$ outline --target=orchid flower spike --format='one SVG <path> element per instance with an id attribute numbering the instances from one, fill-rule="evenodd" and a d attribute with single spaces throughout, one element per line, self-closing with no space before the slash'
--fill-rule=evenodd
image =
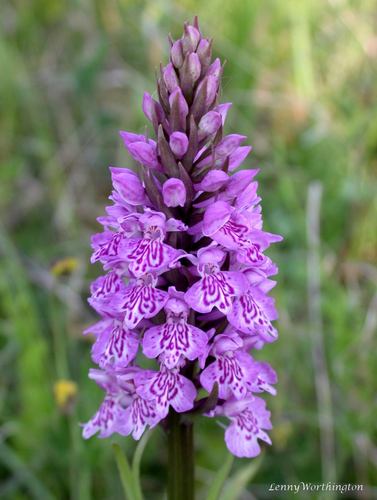
<path id="1" fill-rule="evenodd" d="M 225 443 L 231 453 L 239 457 L 254 457 L 260 453 L 260 442 L 271 443 L 267 431 L 271 429 L 270 414 L 261 396 L 264 392 L 275 394 L 276 373 L 267 363 L 256 360 L 251 353 L 276 340 L 278 335 L 273 322 L 278 318 L 275 304 L 269 293 L 275 283 L 269 277 L 277 273 L 277 267 L 265 253 L 270 245 L 281 240 L 280 236 L 264 231 L 257 183 L 254 179 L 259 170 L 238 169 L 251 151 L 245 136 L 235 133 L 224 135 L 224 126 L 230 103 L 219 103 L 222 68 L 219 59 L 211 60 L 211 41 L 203 37 L 196 23 L 185 25 L 183 37 L 172 42 L 169 61 L 158 78 L 157 101 L 147 93 L 143 97 L 143 111 L 154 132 L 154 137 L 122 131 L 120 135 L 130 156 L 136 162 L 137 168 L 110 167 L 113 188 L 106 216 L 98 218 L 104 230 L 92 237 L 92 262 L 100 262 L 105 274 L 93 281 L 89 303 L 100 316 L 99 321 L 85 331 L 95 337 L 91 357 L 100 369 L 91 370 L 90 376 L 105 392 L 104 400 L 97 413 L 82 427 L 85 439 L 97 433 L 104 438 L 116 433 L 138 440 L 146 429 L 164 421 L 172 412 L 224 420 L 228 425 L 225 431 Z M 143 369 L 142 357 L 155 360 L 155 369 Z"/>

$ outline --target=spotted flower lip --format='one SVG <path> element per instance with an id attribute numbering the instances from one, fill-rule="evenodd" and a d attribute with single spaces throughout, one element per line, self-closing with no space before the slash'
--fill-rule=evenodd
<path id="1" fill-rule="evenodd" d="M 212 354 L 215 356 L 215 361 L 205 368 L 200 376 L 200 381 L 202 385 L 208 392 L 212 391 L 214 383 L 218 384 L 220 398 L 225 400 L 233 396 L 237 399 L 241 399 L 248 394 L 248 389 L 249 375 L 252 364 L 252 360 L 250 356 L 242 350 L 243 344 L 242 339 L 238 336 L 220 335 L 215 338 Z"/>
<path id="2" fill-rule="evenodd" d="M 151 272 L 159 272 L 168 268 L 170 263 L 183 253 L 183 252 L 173 248 L 163 242 L 164 234 L 158 226 L 149 226 L 142 238 L 136 238 L 130 239 L 125 243 L 122 255 L 123 259 L 129 263 L 129 269 L 133 275 L 139 277 Z"/>
<path id="3" fill-rule="evenodd" d="M 88 438 L 99 432 L 99 437 L 104 438 L 108 437 L 115 432 L 124 435 L 128 435 L 132 433 L 134 439 L 139 439 L 147 426 L 153 427 L 158 423 L 159 419 L 154 401 L 148 401 L 136 394 L 134 382 L 131 379 L 125 383 L 117 376 L 106 373 L 99 370 L 91 370 L 89 376 L 93 379 L 106 391 L 106 395 L 98 411 L 90 421 L 83 425 L 83 437 Z"/>
<path id="4" fill-rule="evenodd" d="M 136 332 L 131 331 L 124 327 L 121 321 L 112 318 L 99 321 L 87 329 L 83 332 L 95 334 L 96 340 L 92 348 L 92 360 L 96 363 L 103 369 L 109 368 L 110 370 L 119 371 L 128 366 L 136 357 L 139 345 L 139 336 Z"/>
<path id="5" fill-rule="evenodd" d="M 155 287 L 157 279 L 150 275 L 146 275 L 132 282 L 124 289 L 123 293 L 117 297 L 119 314 L 124 314 L 123 325 L 127 328 L 133 329 L 139 324 L 142 319 L 154 317 L 164 306 L 168 298 L 168 293 Z"/>
<path id="6" fill-rule="evenodd" d="M 207 270 L 202 278 L 188 289 L 185 295 L 185 299 L 192 309 L 201 313 L 208 313 L 212 311 L 214 307 L 224 314 L 230 313 L 232 307 L 233 299 L 242 292 L 244 285 L 244 280 L 241 273 L 229 271 L 218 271 L 210 265 L 206 265 Z"/>
<path id="7" fill-rule="evenodd" d="M 225 400 L 232 398 L 239 400 L 255 392 L 261 392 L 266 391 L 274 395 L 277 393 L 273 386 L 277 381 L 276 373 L 267 363 L 257 362 L 244 350 L 244 343 L 241 337 L 233 331 L 228 331 L 227 333 L 216 336 L 213 343 L 211 353 L 216 359 L 204 369 L 200 376 L 201 385 L 209 392 L 211 392 L 215 383 L 218 384 L 220 398 Z"/>
<path id="8" fill-rule="evenodd" d="M 168 369 L 163 366 L 156 372 L 145 370 L 139 373 L 136 377 L 137 392 L 143 399 L 155 401 L 157 413 L 163 418 L 167 416 L 169 409 L 171 405 L 177 413 L 182 413 L 191 410 L 193 407 L 197 392 L 193 383 L 188 379 L 180 374 L 177 369 Z"/>
<path id="9" fill-rule="evenodd" d="M 209 313 L 215 307 L 224 314 L 228 313 L 231 310 L 234 297 L 241 294 L 246 285 L 245 278 L 241 272 L 233 271 L 221 271 L 220 266 L 226 255 L 224 251 L 214 245 L 203 249 L 198 252 L 198 269 L 201 279 L 189 288 L 185 294 L 185 300 L 192 309 L 201 313 Z"/>
<path id="10" fill-rule="evenodd" d="M 225 430 L 225 441 L 229 450 L 236 456 L 251 458 L 259 455 L 260 451 L 259 439 L 271 445 L 271 441 L 265 430 L 270 430 L 272 427 L 270 420 L 270 412 L 266 410 L 266 402 L 260 398 L 254 397 L 240 401 L 231 401 L 224 404 L 223 410 L 223 414 L 229 418 L 231 422 L 230 426 Z"/>
<path id="11" fill-rule="evenodd" d="M 95 309 L 97 313 L 101 315 L 105 318 L 115 318 L 119 316 L 118 310 L 114 303 L 113 299 L 117 298 L 119 293 L 126 290 L 126 287 L 117 272 L 113 271 L 104 276 L 101 276 L 94 281 L 91 286 L 91 296 L 88 300 L 89 304 Z"/>
<path id="12" fill-rule="evenodd" d="M 244 333 L 257 333 L 266 342 L 275 340 L 277 337 L 277 330 L 273 327 L 271 322 L 277 318 L 277 313 L 275 308 L 273 299 L 263 294 L 258 287 L 250 286 L 244 293 L 235 299 L 232 309 L 228 315 L 228 319 L 231 325 Z"/>
<path id="13" fill-rule="evenodd" d="M 120 136 L 129 155 L 128 168 L 111 166 L 110 171 L 113 188 L 105 214 L 97 218 L 104 230 L 93 235 L 91 262 L 103 267 L 105 273 L 92 282 L 88 302 L 101 318 L 83 332 L 93 336 L 92 360 L 99 367 L 88 374 L 104 390 L 104 399 L 97 412 L 83 427 L 83 436 L 106 438 L 115 433 L 139 439 L 147 428 L 152 428 L 164 420 L 164 427 L 171 412 L 194 415 L 204 411 L 207 418 L 226 418 L 225 442 L 230 452 L 239 457 L 254 457 L 259 454 L 261 441 L 271 444 L 267 432 L 271 428 L 270 415 L 260 394 L 276 395 L 277 374 L 269 364 L 255 359 L 253 354 L 277 339 L 278 333 L 274 323 L 278 316 L 274 301 L 269 295 L 276 282 L 270 277 L 277 274 L 277 266 L 267 254 L 270 246 L 283 238 L 264 230 L 257 178 L 260 169 L 241 168 L 252 149 L 244 135 L 236 133 L 224 134 L 225 124 L 232 103 L 219 103 L 223 66 L 220 59 L 212 60 L 212 41 L 203 37 L 196 20 L 193 25 L 185 24 L 182 38 L 171 42 L 169 59 L 157 77 L 157 92 L 142 94 L 142 109 L 151 129 L 145 135 L 120 130 Z M 153 359 L 154 369 L 143 368 L 150 365 Z"/>
<path id="14" fill-rule="evenodd" d="M 143 352 L 149 358 L 156 358 L 163 353 L 162 364 L 169 368 L 175 368 L 183 358 L 193 361 L 199 357 L 207 345 L 207 334 L 200 329 L 188 323 L 189 306 L 184 299 L 184 293 L 176 291 L 174 287 L 169 289 L 169 293 L 170 297 L 165 305 L 166 321 L 164 324 L 153 327 L 147 330 L 144 335 L 143 342 Z"/>

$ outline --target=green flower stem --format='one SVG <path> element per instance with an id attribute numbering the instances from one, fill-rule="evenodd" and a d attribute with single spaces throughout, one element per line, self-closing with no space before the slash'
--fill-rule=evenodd
<path id="1" fill-rule="evenodd" d="M 179 414 L 171 410 L 169 415 L 168 438 L 168 500 L 194 500 L 194 472 L 193 425 L 191 422 L 183 421 Z"/>

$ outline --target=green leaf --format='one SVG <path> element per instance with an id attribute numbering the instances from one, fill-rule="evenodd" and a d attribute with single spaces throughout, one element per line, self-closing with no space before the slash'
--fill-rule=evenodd
<path id="1" fill-rule="evenodd" d="M 225 482 L 227 478 L 233 464 L 234 458 L 232 454 L 227 454 L 227 458 L 222 466 L 218 471 L 215 476 L 209 489 L 207 497 L 207 500 L 218 500 L 222 489 Z"/>
<path id="2" fill-rule="evenodd" d="M 223 495 L 221 496 L 221 500 L 236 500 L 241 494 L 251 480 L 255 475 L 259 469 L 261 465 L 262 461 L 262 457 L 251 460 L 247 465 L 243 467 L 234 474 L 227 482 Z"/>
<path id="3" fill-rule="evenodd" d="M 152 434 L 152 430 L 148 430 L 143 436 L 137 446 L 135 451 L 133 460 L 132 465 L 132 472 L 135 488 L 135 490 L 138 500 L 143 500 L 143 496 L 140 481 L 140 466 L 143 453 L 148 442 Z"/>
<path id="4" fill-rule="evenodd" d="M 126 457 L 118 443 L 113 443 L 112 446 L 114 451 L 115 457 L 121 480 L 126 499 L 131 500 L 138 500 L 137 494 L 135 490 L 135 486 L 130 466 Z"/>

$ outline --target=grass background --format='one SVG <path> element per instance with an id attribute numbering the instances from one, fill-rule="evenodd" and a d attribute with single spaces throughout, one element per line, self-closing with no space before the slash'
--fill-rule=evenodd
<path id="1" fill-rule="evenodd" d="M 227 131 L 247 134 L 255 149 L 247 165 L 261 168 L 259 179 L 267 230 L 283 234 L 286 240 L 269 253 L 280 266 L 279 283 L 274 293 L 280 312 L 280 340 L 257 355 L 273 364 L 280 378 L 278 397 L 266 397 L 273 414 L 273 444 L 258 461 L 237 460 L 221 498 L 271 498 L 267 484 L 331 481 L 369 485 L 368 497 L 377 496 L 376 400 L 377 250 L 377 108 L 376 104 L 377 5 L 375 0 L 184 0 L 177 2 L 166 0 L 6 0 L 1 2 L 0 31 L 0 214 L 0 498 L 5 499 L 117 499 L 123 497 L 109 440 L 82 440 L 78 423 L 89 419 L 101 398 L 101 392 L 87 377 L 90 343 L 80 333 L 94 318 L 86 304 L 89 282 L 100 270 L 89 267 L 89 235 L 98 229 L 94 219 L 102 213 L 111 187 L 107 165 L 130 166 L 130 162 L 120 142 L 117 130 L 144 131 L 145 121 L 140 108 L 143 90 L 153 92 L 155 70 L 167 57 L 166 33 L 179 37 L 183 21 L 198 13 L 203 33 L 214 38 L 215 54 L 227 60 L 223 84 L 223 100 L 235 102 L 229 115 Z M 196 430 L 198 498 L 202 498 L 227 455 L 221 427 L 201 419 Z M 167 446 L 162 431 L 156 430 L 148 443 L 142 466 L 143 485 L 147 499 L 163 498 Z M 135 445 L 131 439 L 122 439 L 122 446 L 131 458 Z M 311 233 L 320 219 L 319 239 L 306 237 Z M 61 380 L 72 381 L 76 386 L 55 386 Z M 76 396 L 64 401 L 64 388 Z"/>

